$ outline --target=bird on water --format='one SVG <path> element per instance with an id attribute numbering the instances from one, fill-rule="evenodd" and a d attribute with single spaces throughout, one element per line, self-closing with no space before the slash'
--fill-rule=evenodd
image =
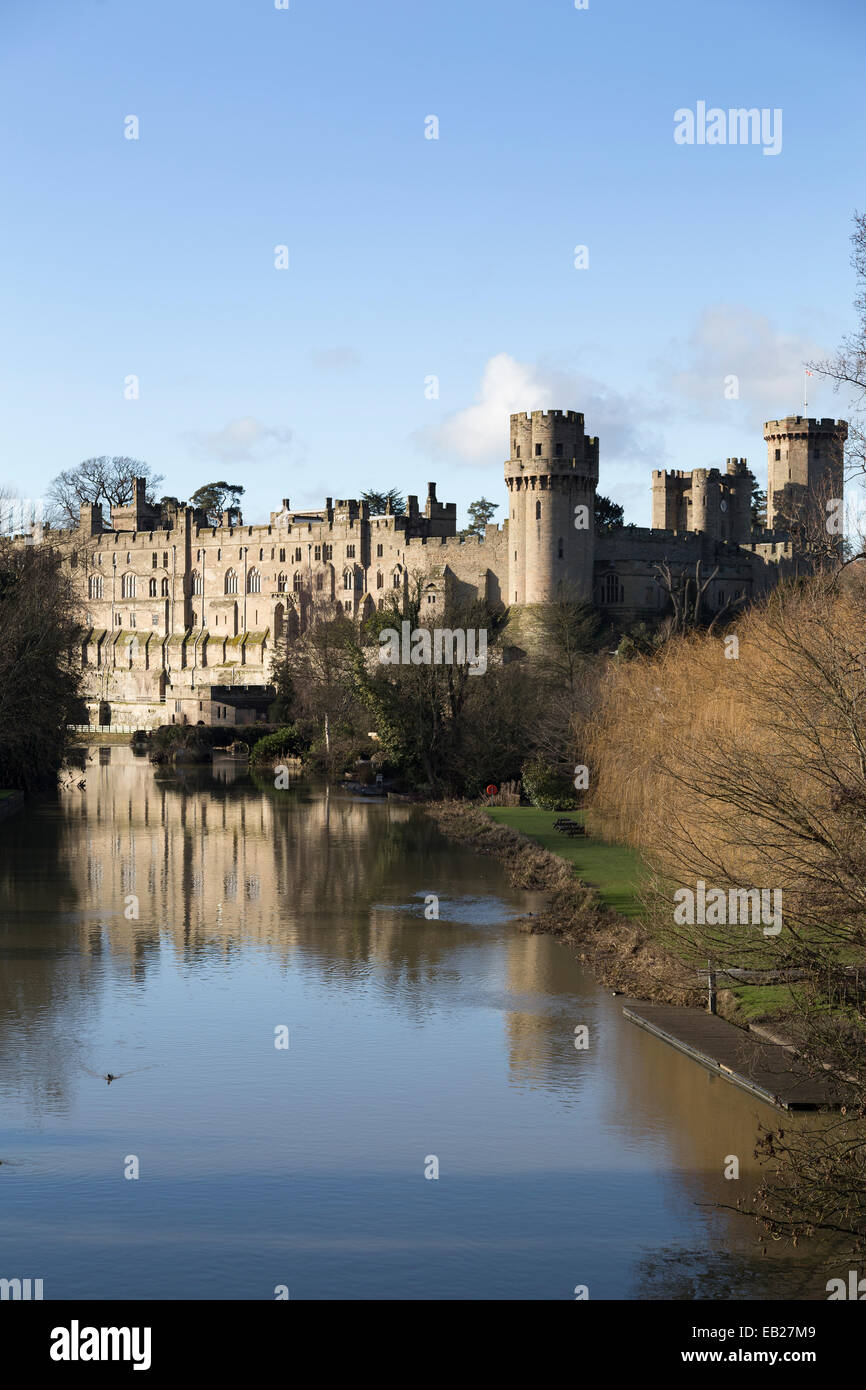
<path id="1" fill-rule="evenodd" d="M 113 1074 L 109 1072 L 105 1074 L 98 1073 L 81 1063 L 84 1070 L 90 1075 L 97 1079 L 104 1080 L 109 1085 L 114 1081 L 133 1074 L 151 1069 L 152 1067 L 146 1067 L 133 1069 L 124 1073 Z"/>

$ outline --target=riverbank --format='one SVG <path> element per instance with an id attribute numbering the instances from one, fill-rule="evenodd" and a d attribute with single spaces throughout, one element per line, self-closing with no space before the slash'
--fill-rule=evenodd
<path id="1" fill-rule="evenodd" d="M 622 876 L 618 887 L 604 893 L 578 876 L 575 863 L 569 861 L 588 850 L 570 840 L 553 852 L 501 820 L 501 814 L 513 808 L 497 808 L 496 818 L 485 809 L 468 802 L 426 803 L 425 812 L 434 818 L 445 836 L 477 851 L 494 857 L 503 864 L 514 887 L 543 891 L 551 896 L 547 910 L 520 923 L 521 930 L 549 933 L 571 944 L 580 960 L 607 986 L 635 998 L 685 1006 L 700 1006 L 706 998 L 689 967 L 655 941 L 637 912 L 636 884 Z M 620 854 L 619 868 L 625 875 L 628 853 L 615 846 L 594 846 L 594 853 Z M 620 900 L 630 915 L 609 906 L 610 900 Z"/>
<path id="2" fill-rule="evenodd" d="M 599 903 L 619 917 L 633 922 L 644 918 L 642 890 L 648 871 L 639 853 L 630 847 L 589 837 L 566 837 L 554 828 L 561 814 L 532 807 L 475 807 L 483 817 L 511 830 L 569 864 L 581 882 L 596 893 Z M 771 1022 L 774 1016 L 789 1011 L 792 1001 L 790 983 L 785 983 L 784 972 L 733 970 L 717 972 L 717 1013 L 745 1030 L 752 1028 L 756 1021 Z M 705 977 L 680 961 L 688 987 L 696 991 L 703 1005 L 706 997 Z M 656 1002 L 668 1002 L 652 992 L 652 979 L 648 978 L 643 996 Z M 582 821 L 582 812 L 573 812 L 568 819 Z"/>

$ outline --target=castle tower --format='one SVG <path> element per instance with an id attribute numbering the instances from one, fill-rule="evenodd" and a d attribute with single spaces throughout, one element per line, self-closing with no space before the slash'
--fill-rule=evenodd
<path id="1" fill-rule="evenodd" d="M 509 575 L 506 602 L 510 604 L 534 604 L 552 601 L 563 586 L 587 602 L 592 600 L 594 545 L 594 506 L 598 472 L 598 439 L 585 436 L 583 414 L 555 410 L 513 414 L 510 418 L 511 453 L 504 470 L 509 493 L 508 558 Z"/>
<path id="2" fill-rule="evenodd" d="M 751 511 L 754 476 L 748 468 L 746 458 L 733 457 L 726 460 L 726 473 L 722 478 L 723 488 L 721 536 L 723 540 L 742 545 L 750 543 L 752 531 Z"/>
<path id="3" fill-rule="evenodd" d="M 821 419 L 793 416 L 766 422 L 763 429 L 768 451 L 767 529 L 787 529 L 792 519 L 805 512 L 821 528 L 825 523 L 827 502 L 843 497 L 843 468 L 844 446 L 848 431 L 847 422 L 825 418 Z"/>

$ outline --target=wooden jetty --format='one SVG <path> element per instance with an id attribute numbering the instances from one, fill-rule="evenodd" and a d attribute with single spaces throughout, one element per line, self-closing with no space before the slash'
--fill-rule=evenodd
<path id="1" fill-rule="evenodd" d="M 713 1072 L 747 1090 L 767 1103 L 783 1110 L 839 1109 L 848 1099 L 844 1082 L 830 1073 L 818 1076 L 812 1074 L 794 1052 L 785 1046 L 760 1039 L 754 1034 L 739 1028 L 704 1010 L 637 1002 L 632 1002 L 623 1008 L 624 1015 L 634 1023 L 678 1049 Z"/>

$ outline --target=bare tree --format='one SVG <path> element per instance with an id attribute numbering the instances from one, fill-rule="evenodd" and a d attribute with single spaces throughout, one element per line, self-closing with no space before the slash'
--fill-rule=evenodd
<path id="1" fill-rule="evenodd" d="M 102 504 L 107 510 L 128 505 L 133 498 L 135 478 L 145 477 L 147 485 L 147 501 L 156 506 L 156 491 L 163 481 L 162 475 L 154 474 L 146 463 L 135 459 L 119 456 L 99 456 L 87 459 L 75 467 L 64 470 L 53 479 L 48 489 L 52 524 L 62 527 L 75 527 L 79 524 L 80 506 L 88 504 Z"/>
<path id="2" fill-rule="evenodd" d="M 719 571 L 718 565 L 707 575 L 702 575 L 702 562 L 698 560 L 693 573 L 684 569 L 675 571 L 666 560 L 654 565 L 660 587 L 668 596 L 672 610 L 667 625 L 667 635 L 680 635 L 705 624 L 709 620 L 708 626 L 711 631 L 721 619 L 728 617 L 743 605 L 743 599 L 730 595 L 709 619 L 706 596 L 709 588 Z"/>
<path id="3" fill-rule="evenodd" d="M 852 393 L 853 419 L 849 421 L 849 430 L 846 448 L 846 466 L 852 476 L 866 476 L 866 214 L 854 213 L 854 230 L 851 237 L 852 246 L 851 263 L 855 273 L 857 289 L 854 305 L 858 315 L 858 323 L 854 331 L 843 339 L 839 349 L 832 357 L 808 363 L 810 370 L 835 384 L 836 390 L 847 389 Z"/>
<path id="4" fill-rule="evenodd" d="M 680 957 L 693 972 L 711 956 L 719 969 L 748 968 L 771 972 L 784 1003 L 773 1015 L 773 1030 L 787 1035 L 812 1073 L 826 1077 L 828 1068 L 849 1092 L 845 1114 L 816 1122 L 808 1131 L 774 1130 L 759 1141 L 767 1173 L 753 1210 L 773 1233 L 799 1238 L 817 1230 L 840 1233 L 860 1249 L 866 1247 L 866 598 L 862 587 L 833 587 L 819 575 L 782 588 L 738 618 L 736 654 L 706 632 L 693 630 L 668 642 L 658 654 L 611 667 L 594 733 L 592 807 L 609 836 L 638 845 L 656 873 L 646 907 L 662 941 L 676 940 Z M 702 883 L 714 897 L 714 912 L 679 915 L 676 910 Z"/>

